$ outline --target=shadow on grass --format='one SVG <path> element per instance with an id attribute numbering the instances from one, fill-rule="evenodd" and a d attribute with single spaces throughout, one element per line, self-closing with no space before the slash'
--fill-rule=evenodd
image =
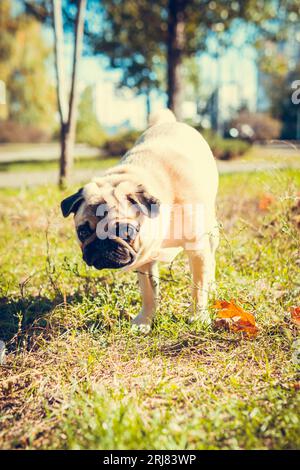
<path id="1" fill-rule="evenodd" d="M 49 335 L 49 315 L 53 312 L 55 308 L 63 304 L 63 300 L 61 296 L 57 296 L 52 299 L 42 296 L 27 296 L 26 298 L 16 299 L 5 297 L 0 298 L 0 339 L 7 343 L 10 350 L 14 350 L 22 344 L 26 343 L 30 344 L 30 338 L 37 334 Z M 79 303 L 82 299 L 79 293 L 68 299 L 68 302 Z"/>
<path id="2" fill-rule="evenodd" d="M 161 355 L 168 357 L 177 357 L 185 353 L 191 354 L 194 356 L 212 356 L 216 351 L 228 353 L 237 347 L 241 343 L 241 338 L 229 338 L 221 334 L 214 328 L 207 331 L 204 330 L 202 334 L 196 331 L 180 335 L 177 340 L 169 342 L 166 344 L 162 345 L 159 351 Z"/>

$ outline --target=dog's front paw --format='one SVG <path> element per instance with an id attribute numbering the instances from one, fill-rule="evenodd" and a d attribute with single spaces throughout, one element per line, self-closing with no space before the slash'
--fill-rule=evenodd
<path id="1" fill-rule="evenodd" d="M 142 311 L 131 321 L 132 326 L 132 330 L 138 333 L 147 334 L 151 331 L 151 327 L 152 321 L 147 318 Z"/>
<path id="2" fill-rule="evenodd" d="M 138 324 L 132 324 L 132 330 L 133 332 L 142 334 L 146 335 L 150 333 L 151 329 L 151 325 L 146 324 L 142 324 L 136 325 Z"/>
<path id="3" fill-rule="evenodd" d="M 188 323 L 193 323 L 197 321 L 201 322 L 204 326 L 210 326 L 212 322 L 210 315 L 207 309 L 203 308 L 201 309 L 199 308 L 195 310 L 194 308 L 190 310 L 190 314 L 188 318 Z"/>

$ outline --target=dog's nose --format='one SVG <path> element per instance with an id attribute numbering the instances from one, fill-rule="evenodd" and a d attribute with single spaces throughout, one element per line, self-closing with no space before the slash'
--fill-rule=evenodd
<path id="1" fill-rule="evenodd" d="M 115 229 L 116 233 L 116 237 L 117 236 L 124 240 L 128 241 L 132 241 L 136 238 L 137 234 L 137 229 L 133 225 L 126 223 L 121 223 L 123 222 L 119 223 L 116 223 Z"/>

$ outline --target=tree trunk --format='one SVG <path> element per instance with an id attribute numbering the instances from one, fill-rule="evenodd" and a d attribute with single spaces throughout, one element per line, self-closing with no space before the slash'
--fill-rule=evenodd
<path id="1" fill-rule="evenodd" d="M 71 136 L 68 127 L 68 123 L 64 123 L 61 125 L 60 138 L 60 157 L 59 180 L 59 185 L 62 189 L 65 187 L 69 179 L 72 172 L 73 162 L 74 138 L 73 140 Z"/>
<path id="2" fill-rule="evenodd" d="M 168 7 L 168 28 L 167 51 L 167 78 L 168 106 L 175 114 L 179 121 L 182 117 L 183 87 L 184 88 L 181 70 L 185 44 L 185 24 L 184 9 L 186 2 L 183 0 L 169 0 Z"/>
<path id="3" fill-rule="evenodd" d="M 78 0 L 77 12 L 75 30 L 75 41 L 73 57 L 73 63 L 71 87 L 69 106 L 68 124 L 67 131 L 65 138 L 65 157 L 67 160 L 65 166 L 66 174 L 60 174 L 60 185 L 64 185 L 69 178 L 73 168 L 74 156 L 74 149 L 76 133 L 77 112 L 78 104 L 78 72 L 79 64 L 82 52 L 84 25 L 84 17 L 87 0 Z"/>
<path id="4" fill-rule="evenodd" d="M 53 20 L 55 40 L 55 64 L 57 80 L 57 96 L 60 119 L 60 145 L 61 147 L 60 160 L 59 183 L 60 187 L 64 187 L 70 178 L 73 166 L 73 160 L 77 114 L 77 88 L 78 68 L 82 50 L 84 23 L 84 16 L 87 0 L 78 0 L 77 12 L 75 30 L 75 38 L 70 98 L 68 104 L 65 88 L 65 73 L 63 49 L 64 41 L 62 11 L 61 0 L 53 0 Z"/>

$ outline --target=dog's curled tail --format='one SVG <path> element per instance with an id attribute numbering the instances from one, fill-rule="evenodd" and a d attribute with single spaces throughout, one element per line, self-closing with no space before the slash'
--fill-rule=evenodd
<path id="1" fill-rule="evenodd" d="M 149 116 L 148 123 L 148 127 L 154 126 L 154 125 L 167 123 L 176 122 L 176 118 L 173 112 L 169 109 L 162 109 L 158 111 L 153 113 Z"/>

